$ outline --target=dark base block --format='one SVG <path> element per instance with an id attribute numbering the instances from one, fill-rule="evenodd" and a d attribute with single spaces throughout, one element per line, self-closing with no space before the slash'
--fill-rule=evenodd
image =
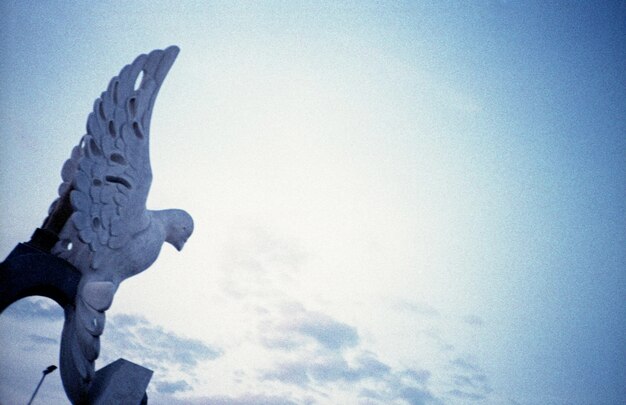
<path id="1" fill-rule="evenodd" d="M 134 405 L 147 404 L 147 399 L 146 390 L 153 373 L 153 371 L 124 359 L 120 358 L 97 371 L 95 377 L 93 384 L 89 392 L 89 404 L 98 405 L 120 404 L 121 405 Z"/>

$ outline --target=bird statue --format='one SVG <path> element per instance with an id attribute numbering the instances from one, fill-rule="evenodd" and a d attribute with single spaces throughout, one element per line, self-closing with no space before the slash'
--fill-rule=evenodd
<path id="1" fill-rule="evenodd" d="M 187 212 L 177 209 L 154 211 L 145 208 L 152 178 L 149 154 L 150 124 L 152 109 L 158 92 L 179 51 L 178 47 L 173 46 L 163 50 L 156 50 L 138 57 L 111 80 L 107 90 L 96 100 L 87 120 L 86 133 L 63 166 L 59 197 L 52 203 L 44 228 L 53 229 L 57 227 L 59 239 L 50 252 L 67 261 L 79 270 L 80 278 L 74 302 L 66 306 L 60 353 L 60 370 L 65 391 L 72 403 L 84 403 L 88 401 L 88 393 L 95 374 L 95 363 L 100 351 L 100 337 L 105 327 L 105 313 L 111 306 L 115 292 L 122 281 L 147 269 L 157 258 L 164 242 L 168 242 L 180 251 L 193 231 L 193 220 Z"/>

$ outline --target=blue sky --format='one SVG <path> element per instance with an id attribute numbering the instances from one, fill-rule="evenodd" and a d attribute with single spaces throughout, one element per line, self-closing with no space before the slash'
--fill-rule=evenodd
<path id="1" fill-rule="evenodd" d="M 60 181 L 60 167 L 82 135 L 92 103 L 116 73 L 139 54 L 174 44 L 182 49 L 159 94 L 151 125 L 152 186 L 148 208 L 183 207 L 193 215 L 197 229 L 181 254 L 166 246 L 153 268 L 123 283 L 108 316 L 98 368 L 120 357 L 154 368 L 149 395 L 153 403 L 437 404 L 564 404 L 617 403 L 626 397 L 626 206 L 626 3 L 565 2 L 550 4 L 528 1 L 434 2 L 157 2 L 4 2 L 0 7 L 0 108 L 1 136 L 0 255 L 6 256 L 18 241 L 25 241 L 44 218 Z M 43 368 L 57 361 L 62 312 L 47 301 L 18 302 L 0 317 L 1 357 L 0 402 L 26 402 Z M 62 401 L 62 388 L 55 372 L 39 393 L 50 402 Z"/>

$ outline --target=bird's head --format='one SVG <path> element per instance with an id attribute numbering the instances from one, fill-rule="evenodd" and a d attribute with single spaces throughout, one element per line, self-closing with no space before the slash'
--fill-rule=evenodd
<path id="1" fill-rule="evenodd" d="M 166 216 L 166 221 L 165 225 L 166 235 L 165 241 L 171 244 L 179 251 L 181 251 L 184 245 L 193 232 L 194 226 L 193 219 L 186 211 L 178 209 L 172 209 L 168 210 L 165 210 Z"/>

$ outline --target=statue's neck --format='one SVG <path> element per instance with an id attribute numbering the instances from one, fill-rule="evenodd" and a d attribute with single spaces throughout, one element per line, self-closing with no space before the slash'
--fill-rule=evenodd
<path id="1" fill-rule="evenodd" d="M 171 217 L 171 212 L 174 210 L 168 209 L 162 210 L 152 211 L 152 216 L 155 221 L 157 226 L 161 229 L 164 235 L 165 242 L 171 243 L 171 241 L 167 239 L 169 235 L 170 237 L 172 224 Z"/>

